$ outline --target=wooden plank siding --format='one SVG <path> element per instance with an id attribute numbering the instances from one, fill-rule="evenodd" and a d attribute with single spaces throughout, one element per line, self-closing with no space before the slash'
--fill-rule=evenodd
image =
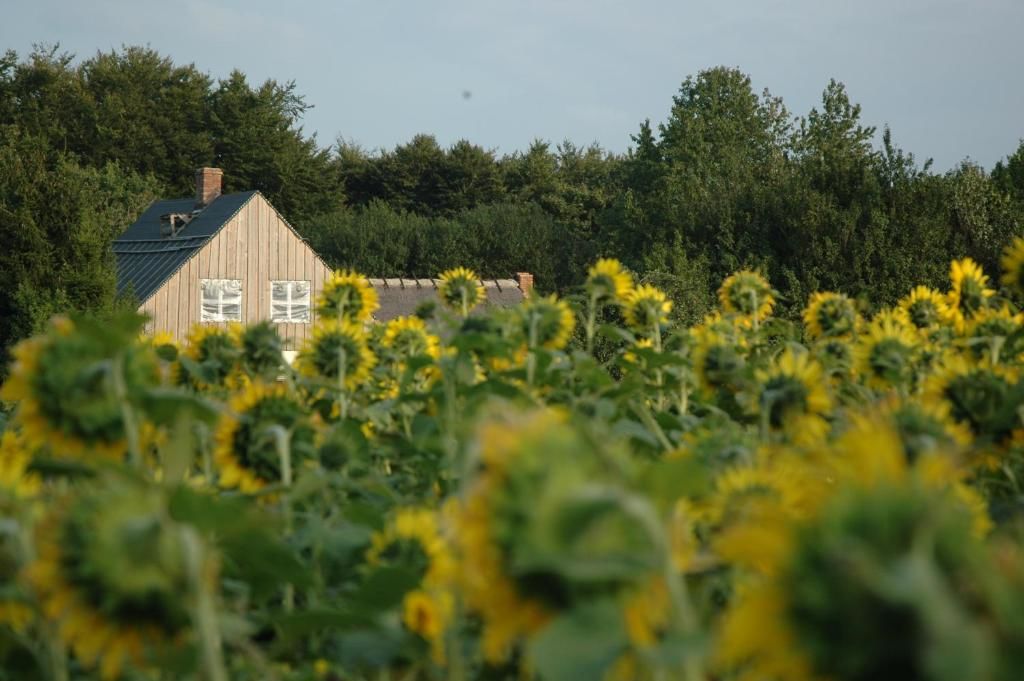
<path id="1" fill-rule="evenodd" d="M 151 332 L 167 331 L 180 341 L 184 340 L 192 326 L 200 321 L 201 299 L 200 278 L 240 279 L 242 283 L 242 322 L 248 324 L 270 318 L 271 281 L 311 281 L 313 306 L 331 272 L 313 250 L 292 231 L 273 207 L 259 194 L 255 194 L 230 221 L 141 306 L 140 310 L 154 317 L 148 328 Z M 311 334 L 312 324 L 277 324 L 278 330 L 288 349 L 298 349 Z M 315 308 L 312 313 L 315 323 Z"/>

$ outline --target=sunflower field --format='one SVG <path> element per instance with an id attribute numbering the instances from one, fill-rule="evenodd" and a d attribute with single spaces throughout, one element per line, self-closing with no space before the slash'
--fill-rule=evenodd
<path id="1" fill-rule="evenodd" d="M 1008 247 L 998 283 L 968 259 L 952 262 L 947 292 L 917 286 L 897 306 L 868 313 L 840 292 L 816 292 L 799 316 L 773 317 L 780 296 L 758 272 L 738 271 L 721 284 L 718 310 L 692 329 L 673 323 L 671 300 L 612 260 L 599 260 L 572 296 L 530 296 L 515 308 L 490 307 L 473 271 L 443 273 L 437 312 L 378 323 L 375 292 L 358 272 L 337 272 L 317 303 L 320 320 L 292 366 L 283 361 L 281 341 L 272 324 L 196 326 L 186 343 L 142 335 L 144 318 L 55 317 L 45 333 L 18 344 L 6 383 L 0 449 L 0 679 L 327 680 L 383 680 L 1018 681 L 1024 677 L 1024 325 L 1024 239 Z"/>

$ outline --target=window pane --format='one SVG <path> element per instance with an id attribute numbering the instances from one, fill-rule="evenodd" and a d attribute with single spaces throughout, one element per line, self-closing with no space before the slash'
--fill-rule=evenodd
<path id="1" fill-rule="evenodd" d="M 225 303 L 222 308 L 222 321 L 241 321 L 241 307 L 239 303 Z"/>
<path id="2" fill-rule="evenodd" d="M 271 321 L 276 322 L 289 322 L 289 307 L 285 304 L 273 303 L 271 307 Z"/>
<path id="3" fill-rule="evenodd" d="M 279 323 L 309 323 L 311 319 L 311 281 L 272 281 L 271 286 L 271 307 L 270 311 L 271 321 Z"/>
<path id="4" fill-rule="evenodd" d="M 241 321 L 242 289 L 241 280 L 219 279 L 201 279 L 201 321 L 208 322 Z"/>
<path id="5" fill-rule="evenodd" d="M 310 309 L 307 301 L 306 305 L 293 305 L 291 311 L 291 321 L 298 323 L 310 323 Z"/>
<path id="6" fill-rule="evenodd" d="M 209 303 L 204 300 L 201 310 L 201 322 L 214 322 L 223 321 L 220 315 L 219 306 L 215 303 Z"/>

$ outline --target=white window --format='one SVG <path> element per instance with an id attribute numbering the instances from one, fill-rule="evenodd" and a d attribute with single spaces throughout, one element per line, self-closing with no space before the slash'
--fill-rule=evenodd
<path id="1" fill-rule="evenodd" d="M 201 322 L 218 322 L 241 321 L 242 317 L 242 289 L 241 280 L 233 279 L 201 279 Z"/>
<path id="2" fill-rule="evenodd" d="M 309 323 L 311 319 L 311 281 L 272 281 L 271 286 L 271 321 L 279 323 Z"/>

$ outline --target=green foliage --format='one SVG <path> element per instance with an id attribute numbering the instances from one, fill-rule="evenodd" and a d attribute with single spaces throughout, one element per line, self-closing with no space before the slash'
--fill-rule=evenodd
<path id="1" fill-rule="evenodd" d="M 542 289 L 549 290 L 568 285 L 573 280 L 569 275 L 582 270 L 589 244 L 576 238 L 535 204 L 491 204 L 463 211 L 453 218 L 431 217 L 395 210 L 385 203 L 376 200 L 365 208 L 345 208 L 297 224 L 314 249 L 335 267 L 350 267 L 379 276 L 434 277 L 440 272 L 463 264 L 486 277 L 507 278 L 516 272 L 533 272 Z M 580 248 L 566 248 L 577 243 Z"/>
<path id="2" fill-rule="evenodd" d="M 32 331 L 45 316 L 68 307 L 102 308 L 110 304 L 111 268 L 98 254 L 153 198 L 191 194 L 195 167 L 214 165 L 224 169 L 224 191 L 261 190 L 332 266 L 355 266 L 371 276 L 427 277 L 455 265 L 468 265 L 489 278 L 531 271 L 542 291 L 563 290 L 585 276 L 585 265 L 604 253 L 618 256 L 640 276 L 667 289 L 681 318 L 694 322 L 707 308 L 717 282 L 739 268 L 759 268 L 779 286 L 779 316 L 792 317 L 814 289 L 840 290 L 872 307 L 891 304 L 913 284 L 939 285 L 951 258 L 970 256 L 990 271 L 998 267 L 998 253 L 1024 224 L 1024 143 L 989 173 L 969 162 L 942 174 L 898 148 L 888 127 L 877 137 L 843 83 L 829 81 L 819 104 L 802 117 L 791 114 L 778 96 L 754 90 L 749 77 L 737 68 L 713 67 L 684 79 L 662 123 L 641 122 L 625 155 L 612 154 L 598 146 L 534 140 L 526 150 L 501 155 L 462 139 L 445 148 L 430 134 L 420 134 L 392 149 L 369 152 L 346 140 L 324 148 L 300 126 L 309 106 L 293 81 L 252 83 L 238 70 L 221 80 L 144 47 L 125 47 L 81 60 L 54 48 L 39 48 L 22 58 L 10 51 L 0 56 L 0 153 L 5 160 L 0 186 L 0 216 L 9 264 L 0 275 L 0 348 Z M 80 194 L 88 183 L 101 194 Z"/>
<path id="3" fill-rule="evenodd" d="M 49 149 L 41 138 L 23 133 L 13 126 L 0 127 L 0 206 L 0 241 L 6 245 L 0 253 L 0 346 L 4 351 L 13 341 L 39 330 L 51 315 L 76 309 L 101 310 L 113 308 L 115 280 L 110 242 L 158 193 L 156 182 L 112 163 L 99 168 L 82 167 L 69 155 Z"/>

